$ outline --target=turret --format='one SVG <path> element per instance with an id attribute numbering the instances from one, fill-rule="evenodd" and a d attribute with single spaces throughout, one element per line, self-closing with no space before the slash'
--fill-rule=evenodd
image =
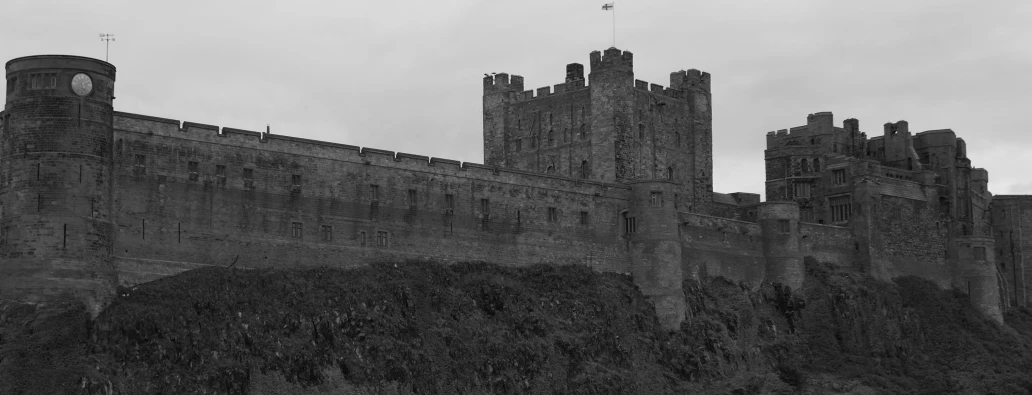
<path id="1" fill-rule="evenodd" d="M 677 211 L 674 207 L 674 195 L 677 185 L 668 181 L 643 181 L 631 183 L 632 195 L 629 209 L 623 216 L 623 230 L 629 242 L 633 276 L 635 283 L 647 297 L 653 301 L 662 326 L 669 330 L 677 330 L 685 317 L 684 295 L 682 285 L 683 276 L 681 244 L 678 232 Z"/>
<path id="2" fill-rule="evenodd" d="M 72 297 L 84 301 L 94 315 L 114 297 L 117 276 L 111 253 L 114 231 L 111 215 L 112 197 L 113 86 L 115 79 L 115 66 L 99 60 L 77 56 L 45 55 L 17 58 L 6 63 L 7 92 L 0 148 L 0 223 L 6 235 L 0 252 L 0 297 L 33 302 L 45 302 Z"/>
<path id="3" fill-rule="evenodd" d="M 523 90 L 523 77 L 516 75 L 510 76 L 504 72 L 493 75 L 485 76 L 483 80 L 483 127 L 484 149 L 484 163 L 493 166 L 505 166 L 505 158 L 506 146 L 509 142 L 508 128 L 513 127 L 508 124 L 510 106 L 515 99 L 515 94 Z"/>
<path id="4" fill-rule="evenodd" d="M 804 278 L 804 268 L 799 247 L 799 203 L 786 201 L 762 202 L 758 207 L 757 217 L 763 234 L 762 246 L 766 261 L 766 270 L 765 281 L 781 283 L 795 290 L 801 289 Z"/>
<path id="5" fill-rule="evenodd" d="M 596 159 L 597 166 L 592 169 L 593 177 L 605 181 L 626 181 L 636 179 L 644 173 L 643 165 L 639 159 L 633 143 L 636 136 L 631 133 L 633 105 L 633 54 L 629 51 L 622 51 L 616 48 L 608 48 L 604 53 L 597 51 L 591 52 L 589 82 L 592 107 L 590 125 L 592 146 L 591 157 Z"/>

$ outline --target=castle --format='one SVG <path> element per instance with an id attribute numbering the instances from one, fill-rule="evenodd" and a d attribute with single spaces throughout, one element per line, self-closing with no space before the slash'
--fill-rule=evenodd
<path id="1" fill-rule="evenodd" d="M 483 78 L 484 165 L 113 111 L 115 66 L 85 57 L 50 55 L 18 58 L 8 62 L 6 103 L 0 123 L 0 297 L 37 302 L 70 296 L 86 301 L 95 314 L 115 296 L 116 285 L 130 286 L 206 265 L 260 267 L 354 266 L 381 259 L 430 258 L 442 261 L 483 260 L 511 266 L 548 262 L 585 264 L 599 271 L 627 273 L 654 303 L 663 326 L 674 329 L 685 318 L 682 279 L 721 275 L 754 288 L 770 280 L 798 289 L 804 280 L 803 258 L 809 256 L 884 279 L 913 274 L 967 293 L 976 308 L 999 322 L 1005 306 L 1029 304 L 1032 276 L 1023 261 L 1024 247 L 1031 247 L 1032 196 L 991 196 L 986 171 L 969 166 L 964 141 L 948 129 L 911 134 L 905 121 L 885 125 L 883 135 L 868 139 L 854 118 L 836 128 L 830 112 L 809 115 L 807 125 L 766 134 L 766 203 L 753 193 L 713 192 L 711 75 L 695 70 L 673 72 L 667 87 L 633 79 L 633 54 L 612 48 L 591 53 L 587 79 L 582 64 L 568 64 L 564 84 L 524 91 L 523 77 L 501 73 Z"/>

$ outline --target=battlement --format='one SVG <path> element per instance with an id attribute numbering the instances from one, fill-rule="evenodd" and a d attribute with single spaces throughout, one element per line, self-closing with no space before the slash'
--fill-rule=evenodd
<path id="1" fill-rule="evenodd" d="M 658 84 L 654 84 L 644 81 L 635 79 L 634 84 L 635 89 L 641 90 L 656 94 L 678 99 L 685 99 L 686 95 L 685 91 L 672 88 L 668 88 Z"/>
<path id="2" fill-rule="evenodd" d="M 523 91 L 524 87 L 524 80 L 522 76 L 516 75 L 511 76 L 506 73 L 497 73 L 497 74 L 485 76 L 483 80 L 484 93 L 490 92 Z"/>
<path id="3" fill-rule="evenodd" d="M 557 84 L 553 87 L 547 86 L 538 88 L 534 90 L 526 90 L 521 92 L 515 93 L 515 100 L 518 102 L 522 102 L 529 101 L 558 94 L 578 91 L 586 89 L 585 80 L 581 79 L 582 80 L 575 80 L 570 82 Z"/>
<path id="4" fill-rule="evenodd" d="M 170 119 L 115 111 L 114 126 L 115 132 L 125 132 L 249 148 L 265 151 L 358 163 L 413 169 L 431 167 L 448 173 L 465 172 L 466 176 L 477 178 L 491 178 L 504 174 L 529 179 L 548 179 L 555 183 L 554 187 L 579 189 L 588 188 L 597 193 L 612 189 L 628 189 L 625 186 L 558 175 L 543 174 L 473 163 L 359 146 L 264 133 L 192 122 L 182 122 Z"/>
<path id="5" fill-rule="evenodd" d="M 696 69 L 690 69 L 673 72 L 670 76 L 670 88 L 677 90 L 685 90 L 698 89 L 706 92 L 710 92 L 711 84 L 711 77 L 709 73 L 700 71 Z"/>
<path id="6" fill-rule="evenodd" d="M 614 47 L 611 47 L 603 52 L 597 51 L 590 52 L 590 64 L 592 73 L 604 70 L 614 70 L 633 71 L 633 54 L 629 51 L 622 51 Z"/>

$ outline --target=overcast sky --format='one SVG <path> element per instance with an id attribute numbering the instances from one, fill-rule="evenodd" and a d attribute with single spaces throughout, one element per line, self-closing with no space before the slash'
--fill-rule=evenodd
<path id="1" fill-rule="evenodd" d="M 115 110 L 258 131 L 271 124 L 272 133 L 483 163 L 481 104 L 483 73 L 504 72 L 525 76 L 527 90 L 564 82 L 566 63 L 588 64 L 588 53 L 612 46 L 612 11 L 601 11 L 603 0 L 439 1 L 160 1 L 80 1 L 5 0 L 0 12 L 0 60 L 36 54 L 73 54 L 103 59 L 106 51 L 98 33 L 114 33 L 109 60 L 118 68 Z M 616 47 L 635 53 L 635 78 L 667 86 L 671 71 L 694 68 L 712 73 L 715 191 L 763 193 L 765 132 L 804 124 L 808 113 L 832 110 L 838 127 L 845 118 L 858 118 L 868 136 L 881 135 L 884 122 L 907 120 L 913 132 L 949 127 L 966 140 L 972 165 L 989 169 L 991 191 L 996 194 L 1032 194 L 1032 131 L 1027 120 L 1032 106 L 1032 1 L 886 0 L 844 1 L 818 0 L 736 1 L 616 0 Z"/>

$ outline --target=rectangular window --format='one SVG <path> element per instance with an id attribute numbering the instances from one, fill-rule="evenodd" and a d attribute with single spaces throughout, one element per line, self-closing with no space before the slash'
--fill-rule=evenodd
<path id="1" fill-rule="evenodd" d="M 363 231 L 359 233 L 359 242 L 361 246 L 366 246 L 367 244 L 367 236 L 366 232 Z"/>
<path id="2" fill-rule="evenodd" d="M 548 221 L 551 222 L 557 222 L 558 220 L 558 211 L 556 207 L 548 207 L 547 211 L 548 217 Z"/>
<path id="3" fill-rule="evenodd" d="M 793 196 L 796 198 L 807 198 L 811 197 L 811 183 L 807 182 L 798 182 L 793 184 Z"/>
<path id="4" fill-rule="evenodd" d="M 446 215 L 450 215 L 454 214 L 454 195 L 450 194 L 445 194 L 445 213 Z"/>
<path id="5" fill-rule="evenodd" d="M 514 150 L 517 151 L 517 152 L 522 150 L 522 140 L 520 139 L 516 139 L 515 141 L 515 145 Z"/>
<path id="6" fill-rule="evenodd" d="M 250 188 L 254 186 L 253 177 L 254 177 L 254 173 L 253 169 L 248 168 L 244 168 L 246 169 L 243 169 L 243 178 L 244 186 L 248 188 Z"/>
<path id="7" fill-rule="evenodd" d="M 191 162 L 188 162 L 188 166 L 189 180 L 192 181 L 196 181 L 199 179 L 198 166 L 199 166 L 198 162 L 193 161 L 189 161 Z"/>
<path id="8" fill-rule="evenodd" d="M 789 220 L 781 219 L 782 220 L 778 220 L 779 231 L 782 233 L 789 233 L 790 231 L 790 222 Z"/>
<path id="9" fill-rule="evenodd" d="M 301 190 L 302 180 L 302 176 L 299 174 L 293 174 L 291 178 L 291 191 L 294 192 L 300 192 Z"/>
<path id="10" fill-rule="evenodd" d="M 586 211 L 581 211 L 580 214 L 580 219 L 579 221 L 580 225 L 589 225 L 589 213 Z"/>
<path id="11" fill-rule="evenodd" d="M 146 175 L 146 155 L 135 154 L 134 157 L 134 173 L 137 175 Z"/>
<path id="12" fill-rule="evenodd" d="M 986 251 L 985 247 L 974 247 L 973 250 L 974 257 L 975 261 L 977 261 L 981 262 L 986 261 Z"/>
<path id="13" fill-rule="evenodd" d="M 832 171 L 833 185 L 841 185 L 846 184 L 846 176 L 845 169 L 837 169 Z"/>
<path id="14" fill-rule="evenodd" d="M 626 234 L 638 233 L 638 225 L 635 221 L 635 217 L 627 217 L 627 213 L 625 211 L 623 214 L 623 233 Z"/>
<path id="15" fill-rule="evenodd" d="M 482 230 L 489 230 L 490 212 L 490 203 L 489 199 L 481 199 L 481 205 L 480 209 L 481 217 L 481 226 Z"/>
<path id="16" fill-rule="evenodd" d="M 292 222 L 291 227 L 291 237 L 294 238 L 302 238 L 302 233 L 303 229 L 302 227 L 302 223 L 298 222 Z"/>
<path id="17" fill-rule="evenodd" d="M 216 165 L 216 170 L 215 175 L 218 186 L 226 186 L 226 166 L 222 165 Z"/>
<path id="18" fill-rule="evenodd" d="M 650 203 L 652 207 L 658 207 L 662 206 L 662 192 L 651 192 L 650 197 Z"/>
<path id="19" fill-rule="evenodd" d="M 832 223 L 848 221 L 851 214 L 851 205 L 849 196 L 841 196 L 837 197 L 829 198 L 829 206 L 831 213 L 831 217 Z"/>
<path id="20" fill-rule="evenodd" d="M 377 246 L 380 247 L 388 247 L 389 245 L 388 232 L 384 231 L 377 231 Z"/>
<path id="21" fill-rule="evenodd" d="M 407 198 L 408 206 L 411 208 L 415 208 L 417 205 L 417 190 L 415 189 L 409 189 L 407 193 Z"/>
<path id="22" fill-rule="evenodd" d="M 328 225 L 322 225 L 321 228 L 321 237 L 322 241 L 327 242 L 332 241 L 333 237 L 332 226 Z"/>
<path id="23" fill-rule="evenodd" d="M 375 202 L 379 200 L 379 186 L 374 184 L 370 186 L 370 200 Z"/>

